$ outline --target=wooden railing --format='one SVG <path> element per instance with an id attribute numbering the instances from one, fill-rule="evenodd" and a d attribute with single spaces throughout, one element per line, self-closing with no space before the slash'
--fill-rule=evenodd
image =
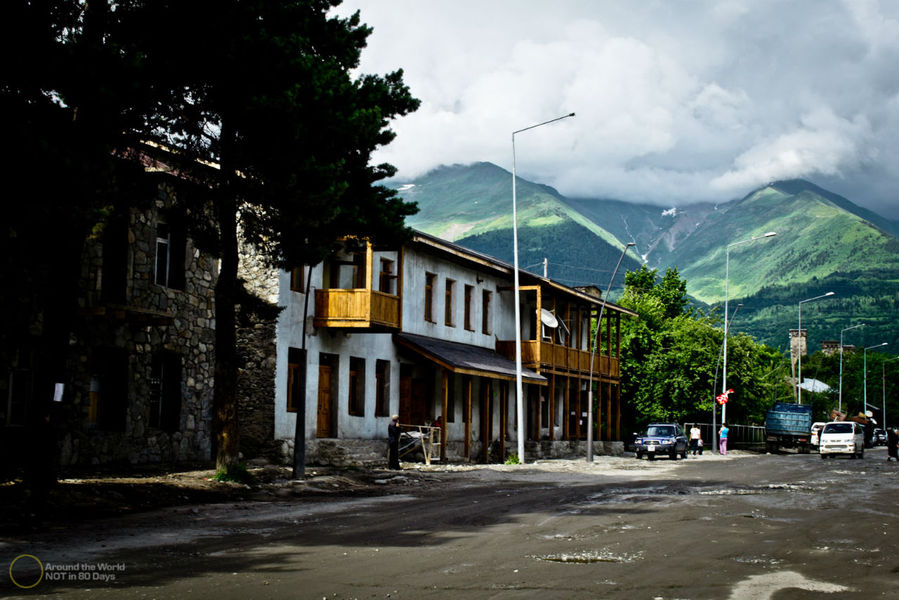
<path id="1" fill-rule="evenodd" d="M 317 289 L 315 293 L 315 304 L 314 323 L 316 327 L 333 327 L 366 328 L 377 326 L 392 328 L 399 328 L 399 297 L 381 292 L 362 289 Z"/>
<path id="2" fill-rule="evenodd" d="M 528 368 L 544 371 L 550 371 L 586 374 L 590 372 L 590 352 L 546 342 L 524 341 L 521 344 L 522 365 Z M 594 356 L 593 369 L 594 375 L 620 376 L 619 369 L 619 359 L 598 354 Z M 514 341 L 497 341 L 497 352 L 510 359 L 514 359 Z"/>

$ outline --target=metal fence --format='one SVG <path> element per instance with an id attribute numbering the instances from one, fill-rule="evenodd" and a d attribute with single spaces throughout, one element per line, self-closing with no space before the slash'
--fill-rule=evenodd
<path id="1" fill-rule="evenodd" d="M 728 425 L 728 446 L 731 450 L 737 447 L 745 447 L 765 444 L 765 428 L 761 426 L 733 425 Z M 715 430 L 711 423 L 694 423 L 700 428 L 705 450 L 712 451 L 714 438 L 713 433 L 717 434 L 720 424 L 716 424 Z M 684 430 L 689 439 L 689 432 L 694 424 L 693 422 L 683 423 Z"/>

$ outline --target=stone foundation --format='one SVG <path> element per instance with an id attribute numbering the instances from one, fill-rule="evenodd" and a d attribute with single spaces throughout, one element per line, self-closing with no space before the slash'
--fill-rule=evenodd
<path id="1" fill-rule="evenodd" d="M 387 466 L 387 442 L 380 440 L 343 439 L 316 439 L 306 441 L 306 464 L 312 466 L 355 467 L 372 467 Z M 574 459 L 586 457 L 586 441 L 543 441 L 526 443 L 526 461 L 553 459 Z M 624 455 L 624 443 L 619 441 L 595 441 L 594 446 L 594 456 L 620 456 Z M 446 445 L 447 463 L 459 463 L 468 462 L 464 456 L 464 442 L 450 442 Z M 292 464 L 294 440 L 279 440 L 283 464 Z M 502 462 L 518 450 L 514 442 L 506 444 L 506 456 L 502 459 L 493 451 L 490 462 L 497 463 Z M 482 447 L 480 443 L 473 441 L 470 446 L 471 462 L 480 462 Z M 410 454 L 402 460 L 409 462 L 423 462 L 421 452 Z"/>

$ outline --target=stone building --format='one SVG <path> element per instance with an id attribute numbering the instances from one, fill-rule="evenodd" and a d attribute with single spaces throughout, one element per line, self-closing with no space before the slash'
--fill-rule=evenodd
<path id="1" fill-rule="evenodd" d="M 135 199 L 130 210 L 110 215 L 99 234 L 85 242 L 78 295 L 78 307 L 69 336 L 65 381 L 59 382 L 52 407 L 61 466 L 209 460 L 211 447 L 211 407 L 214 366 L 214 287 L 217 275 L 217 261 L 194 244 L 170 209 L 179 195 L 190 193 L 189 185 L 153 165 L 146 168 L 152 197 Z M 37 366 L 24 349 L 13 358 L 2 386 L 6 405 L 0 413 L 2 434 L 12 440 L 27 435 L 29 420 L 37 405 L 32 386 Z"/>

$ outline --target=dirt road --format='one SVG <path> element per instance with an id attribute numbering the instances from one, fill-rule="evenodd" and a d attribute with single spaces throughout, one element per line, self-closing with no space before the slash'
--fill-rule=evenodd
<path id="1" fill-rule="evenodd" d="M 899 598 L 899 463 L 887 463 L 885 452 L 877 448 L 860 460 L 821 460 L 815 455 L 761 455 L 738 453 L 679 461 L 600 457 L 591 465 L 583 461 L 554 461 L 526 466 L 435 467 L 431 470 L 376 473 L 371 486 L 352 494 L 173 507 L 51 531 L 0 539 L 0 555 L 16 562 L 9 571 L 16 583 L 36 586 L 25 591 L 5 580 L 0 593 L 17 597 L 115 598 L 401 598 L 589 598 L 674 599 Z"/>

